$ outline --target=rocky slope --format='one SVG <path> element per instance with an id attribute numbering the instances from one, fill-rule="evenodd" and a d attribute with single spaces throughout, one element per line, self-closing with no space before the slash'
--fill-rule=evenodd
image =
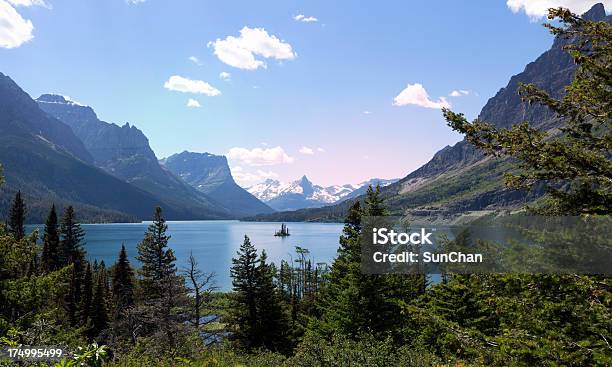
<path id="1" fill-rule="evenodd" d="M 21 189 L 28 205 L 28 221 L 42 223 L 52 203 L 56 204 L 60 209 L 68 205 L 76 206 L 80 219 L 99 221 L 124 221 L 150 217 L 155 206 L 163 204 L 158 198 L 91 165 L 93 158 L 69 126 L 47 114 L 39 108 L 37 103 L 10 78 L 0 73 L 0 162 L 6 184 L 0 186 L 0 215 L 5 218 L 14 193 Z M 169 208 L 169 215 L 178 214 Z"/>
<path id="2" fill-rule="evenodd" d="M 262 213 L 270 213 L 274 210 L 241 187 L 236 184 L 232 176 L 226 157 L 205 153 L 184 152 L 173 155 L 160 161 L 161 164 L 174 174 L 193 187 L 227 208 L 237 217 L 250 216 Z"/>
<path id="3" fill-rule="evenodd" d="M 172 173 L 160 166 L 157 158 L 150 147 L 147 137 L 137 128 L 127 123 L 121 126 L 99 120 L 95 112 L 91 107 L 78 104 L 58 95 L 44 94 L 37 99 L 38 104 L 44 111 L 68 125 L 82 142 L 93 158 L 93 163 L 108 173 L 152 194 L 172 209 L 179 215 L 167 218 L 172 219 L 195 219 L 228 218 L 234 215 L 230 210 L 191 187 L 176 177 Z"/>

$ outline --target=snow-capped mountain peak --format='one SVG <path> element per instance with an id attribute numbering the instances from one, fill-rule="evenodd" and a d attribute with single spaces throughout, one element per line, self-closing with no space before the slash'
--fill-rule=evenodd
<path id="1" fill-rule="evenodd" d="M 390 180 L 378 179 L 374 179 L 356 184 L 334 185 L 325 187 L 313 184 L 304 174 L 300 179 L 287 183 L 283 183 L 277 180 L 272 179 L 268 179 L 263 182 L 247 188 L 249 192 L 276 210 L 294 210 L 305 208 L 320 207 L 333 204 L 338 202 L 358 196 L 364 193 L 370 184 L 374 185 L 378 184 L 385 186 L 398 180 L 395 179 Z"/>

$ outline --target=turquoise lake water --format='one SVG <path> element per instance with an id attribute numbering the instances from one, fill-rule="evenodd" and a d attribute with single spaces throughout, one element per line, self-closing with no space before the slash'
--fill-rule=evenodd
<path id="1" fill-rule="evenodd" d="M 291 255 L 295 258 L 295 245 L 310 249 L 310 256 L 314 263 L 321 262 L 331 263 L 335 257 L 343 225 L 335 223 L 287 223 L 291 236 L 284 238 L 274 237 L 273 233 L 280 228 L 280 223 L 225 221 L 168 221 L 168 233 L 171 237 L 168 245 L 174 250 L 179 270 L 184 266 L 191 251 L 197 260 L 201 269 L 206 272 L 214 272 L 216 276 L 216 285 L 222 290 L 231 290 L 230 270 L 232 258 L 243 241 L 244 235 L 248 235 L 258 251 L 265 250 L 270 260 L 279 265 L 281 259 L 291 261 Z M 149 222 L 141 223 L 109 224 L 85 224 L 81 226 L 86 231 L 85 246 L 89 260 L 104 260 L 108 267 L 115 262 L 122 243 L 124 243 L 132 264 L 136 266 L 137 245 L 142 239 Z"/>

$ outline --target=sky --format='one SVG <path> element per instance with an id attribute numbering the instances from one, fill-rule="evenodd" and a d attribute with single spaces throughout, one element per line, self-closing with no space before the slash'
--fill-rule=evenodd
<path id="1" fill-rule="evenodd" d="M 542 25 L 548 6 L 565 6 L 581 14 L 595 2 L 574 0 L 376 1 L 269 0 L 265 1 L 137 0 L 0 0 L 0 71 L 8 75 L 34 98 L 44 93 L 57 93 L 94 108 L 101 120 L 123 125 L 126 121 L 142 129 L 159 159 L 185 150 L 227 155 L 236 182 L 246 187 L 271 177 L 287 183 L 306 174 L 314 183 L 324 185 L 357 183 L 373 178 L 401 178 L 428 161 L 436 151 L 461 139 L 444 121 L 440 108 L 447 107 L 474 119 L 489 98 L 552 44 L 552 37 Z M 606 0 L 606 11 L 612 10 L 612 0 Z"/>

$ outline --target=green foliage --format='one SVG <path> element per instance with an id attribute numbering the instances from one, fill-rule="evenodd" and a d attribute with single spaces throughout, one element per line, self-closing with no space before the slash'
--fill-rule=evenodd
<path id="1" fill-rule="evenodd" d="M 163 217 L 161 207 L 156 207 L 154 214 L 153 223 L 149 226 L 142 242 L 138 244 L 138 259 L 142 264 L 139 270 L 140 280 L 143 292 L 151 297 L 162 297 L 163 293 L 163 281 L 175 275 L 176 271 L 175 261 L 176 261 L 173 250 L 168 247 L 168 242 L 170 238 L 166 233 L 168 227 Z"/>
<path id="2" fill-rule="evenodd" d="M 113 297 L 114 297 L 115 310 L 114 314 L 118 317 L 121 313 L 123 311 L 134 304 L 134 286 L 133 282 L 134 276 L 133 271 L 130 265 L 125 246 L 122 244 L 117 263 L 115 265 L 113 269 L 112 288 Z"/>
<path id="3" fill-rule="evenodd" d="M 380 367 L 406 367 L 445 366 L 442 359 L 430 353 L 406 345 L 399 346 L 393 342 L 391 337 L 377 338 L 370 334 L 363 334 L 353 338 L 348 338 L 340 334 L 334 334 L 330 340 L 310 336 L 305 339 L 296 351 L 295 355 L 283 365 L 299 367 L 334 367 L 357 366 Z M 466 366 L 461 363 L 456 363 L 455 366 Z"/>
<path id="4" fill-rule="evenodd" d="M 59 253 L 58 254 L 60 241 L 58 227 L 58 220 L 54 204 L 51 208 L 44 227 L 43 238 L 42 263 L 43 269 L 45 271 L 51 271 L 55 270 L 60 266 Z"/>
<path id="5" fill-rule="evenodd" d="M 286 352 L 289 348 L 287 336 L 288 326 L 282 307 L 280 294 L 273 280 L 275 275 L 272 267 L 266 262 L 267 258 L 264 251 L 260 258 L 249 238 L 245 236 L 244 240 L 237 253 L 238 257 L 232 259 L 233 265 L 231 269 L 231 273 L 234 292 L 232 299 L 231 311 L 227 321 L 231 327 L 231 337 L 240 348 L 250 351 L 263 347 L 275 351 Z"/>
<path id="6" fill-rule="evenodd" d="M 79 366 L 88 367 L 102 367 L 104 361 L 108 359 L 108 354 L 107 347 L 103 345 L 101 347 L 95 342 L 85 347 L 79 347 L 71 359 L 65 359 L 56 364 L 55 367 L 75 367 Z"/>
<path id="7" fill-rule="evenodd" d="M 58 252 L 59 262 L 60 266 L 65 266 L 69 264 L 76 263 L 81 264 L 84 260 L 83 239 L 85 234 L 76 219 L 74 208 L 70 206 L 65 209 L 61 222 L 60 227 L 61 240 Z"/>
<path id="8" fill-rule="evenodd" d="M 365 202 L 367 206 L 363 209 L 358 201 L 353 205 L 346 218 L 337 258 L 332 265 L 327 281 L 323 285 L 318 302 L 318 310 L 316 316 L 311 321 L 311 330 L 325 337 L 338 333 L 355 337 L 362 334 L 385 335 L 398 330 L 404 321 L 400 314 L 398 300 L 408 301 L 424 291 L 424 280 L 422 276 L 410 277 L 395 275 L 363 274 L 361 270 L 361 256 L 362 216 L 383 216 L 387 214 L 378 186 L 375 190 L 369 187 Z M 395 333 L 394 337 L 401 337 Z"/>
<path id="9" fill-rule="evenodd" d="M 148 228 L 143 240 L 138 246 L 138 259 L 143 264 L 138 272 L 139 276 L 139 303 L 136 308 L 134 316 L 136 320 L 134 326 L 140 329 L 139 333 L 146 338 L 156 352 L 161 352 L 178 348 L 185 335 L 185 327 L 186 315 L 185 308 L 188 303 L 186 291 L 183 278 L 177 274 L 174 252 L 168 245 L 170 237 L 166 233 L 168 227 L 162 213 L 161 208 L 157 207 L 154 214 L 153 222 Z"/>
<path id="10" fill-rule="evenodd" d="M 491 155 L 515 157 L 520 163 L 521 173 L 508 175 L 507 184 L 512 187 L 532 187 L 541 182 L 547 182 L 550 196 L 545 205 L 535 211 L 547 214 L 607 214 L 612 206 L 612 162 L 609 157 L 612 146 L 612 127 L 611 110 L 612 90 L 610 84 L 612 77 L 612 27 L 608 23 L 583 20 L 564 8 L 550 9 L 549 19 L 558 18 L 565 26 L 559 27 L 547 25 L 553 34 L 571 40 L 566 48 L 578 66 L 574 80 L 566 89 L 566 95 L 558 101 L 534 85 L 522 85 L 520 93 L 525 101 L 546 106 L 565 122 L 560 134 L 543 131 L 533 127 L 527 122 L 517 124 L 508 129 L 499 129 L 489 123 L 478 120 L 469 123 L 462 114 L 445 109 L 444 115 L 450 127 L 466 136 L 467 141 Z"/>
<path id="11" fill-rule="evenodd" d="M 14 236 L 16 240 L 20 240 L 25 237 L 25 223 L 26 209 L 25 204 L 22 198 L 21 191 L 18 191 L 15 196 L 13 203 L 10 210 L 8 224 L 9 232 Z M 0 180 L 0 185 L 2 182 Z"/>

